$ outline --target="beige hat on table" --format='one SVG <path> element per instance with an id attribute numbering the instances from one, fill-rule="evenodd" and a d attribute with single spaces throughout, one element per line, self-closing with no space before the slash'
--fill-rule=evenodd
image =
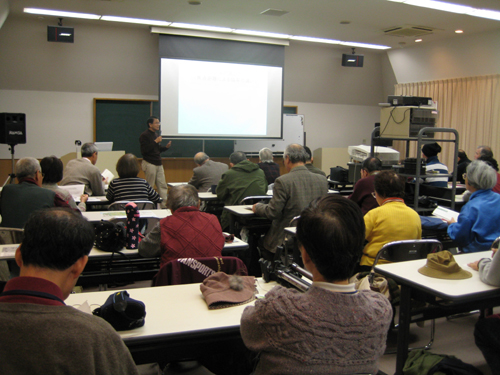
<path id="1" fill-rule="evenodd" d="M 445 250 L 440 252 L 428 254 L 427 259 L 427 264 L 419 269 L 418 268 L 418 272 L 426 276 L 443 279 L 466 279 L 472 277 L 471 273 L 462 269 L 456 262 L 453 256 L 449 251 Z"/>

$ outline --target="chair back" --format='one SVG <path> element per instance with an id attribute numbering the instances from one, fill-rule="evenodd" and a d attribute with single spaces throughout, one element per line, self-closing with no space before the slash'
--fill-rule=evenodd
<path id="1" fill-rule="evenodd" d="M 266 195 L 264 196 L 249 196 L 242 199 L 240 203 L 242 205 L 252 205 L 256 203 L 265 203 L 269 201 L 272 197 L 273 196 Z"/>
<path id="2" fill-rule="evenodd" d="M 24 235 L 24 231 L 23 229 L 15 228 L 0 228 L 0 244 L 18 244 L 22 242 L 23 240 Z"/>
<path id="3" fill-rule="evenodd" d="M 392 262 L 397 262 L 414 260 L 426 258 L 429 253 L 432 253 L 442 251 L 443 247 L 440 241 L 433 239 L 423 239 L 419 240 L 410 240 L 394 241 L 386 244 L 381 248 L 376 257 L 373 266 L 377 264 L 379 259 L 383 259 Z"/>
<path id="4" fill-rule="evenodd" d="M 108 208 L 109 211 L 116 211 L 125 210 L 125 207 L 128 203 L 133 202 L 137 205 L 138 210 L 152 210 L 157 208 L 156 204 L 150 201 L 145 200 L 147 201 L 117 201 L 110 204 Z"/>
<path id="5" fill-rule="evenodd" d="M 224 272 L 227 274 L 235 274 L 243 276 L 248 276 L 247 269 L 243 261 L 239 258 L 226 256 L 228 257 L 181 258 L 173 260 L 163 265 L 153 279 L 152 286 L 172 285 L 196 283 L 201 283 L 207 277 L 217 272 Z"/>

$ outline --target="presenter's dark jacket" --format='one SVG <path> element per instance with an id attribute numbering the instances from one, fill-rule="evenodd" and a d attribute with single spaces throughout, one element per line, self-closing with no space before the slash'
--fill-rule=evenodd
<path id="1" fill-rule="evenodd" d="M 166 151 L 169 149 L 166 147 L 161 145 L 161 143 L 156 143 L 155 140 L 158 136 L 156 133 L 151 131 L 148 129 L 141 134 L 139 139 L 141 152 L 144 160 L 154 165 L 158 166 L 162 165 L 161 157 L 161 153 Z"/>
<path id="2" fill-rule="evenodd" d="M 38 186 L 33 178 L 27 178 L 18 184 L 10 184 L 5 186 L 2 190 L 0 198 L 0 214 L 2 217 L 1 227 L 18 228 L 23 228 L 30 214 L 36 210 L 53 207 L 64 207 L 71 208 L 69 204 L 53 191 Z"/>

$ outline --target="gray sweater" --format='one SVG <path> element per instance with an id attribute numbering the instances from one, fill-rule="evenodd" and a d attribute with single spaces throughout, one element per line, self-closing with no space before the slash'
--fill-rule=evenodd
<path id="1" fill-rule="evenodd" d="M 376 373 L 379 358 L 384 352 L 387 333 L 392 317 L 392 309 L 390 303 L 383 295 L 370 291 L 363 291 L 353 294 L 334 292 L 313 286 L 305 293 L 278 286 L 267 293 L 264 299 L 256 301 L 255 306 L 249 306 L 244 310 L 241 321 L 241 335 L 246 346 L 251 350 L 260 353 L 260 360 L 254 375 L 264 374 L 268 375 L 277 374 L 335 374 Z"/>
<path id="2" fill-rule="evenodd" d="M 489 285 L 496 286 L 500 286 L 500 256 L 497 250 L 492 259 L 486 258 L 481 259 L 478 265 L 479 274 L 481 281 Z"/>
<path id="3" fill-rule="evenodd" d="M 118 334 L 108 323 L 101 318 L 81 312 L 70 306 L 50 306 L 25 303 L 0 303 L 0 331 L 2 335 L 0 342 L 0 374 L 34 374 L 69 375 L 76 374 L 95 375 L 99 374 L 134 375 L 138 374 L 135 364 L 127 348 Z"/>

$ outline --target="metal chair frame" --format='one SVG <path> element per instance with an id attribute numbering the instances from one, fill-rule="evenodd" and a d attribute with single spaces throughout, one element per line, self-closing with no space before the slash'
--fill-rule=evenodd
<path id="1" fill-rule="evenodd" d="M 383 259 L 391 262 L 412 261 L 410 260 L 424 259 L 431 253 L 442 251 L 443 246 L 440 241 L 432 239 L 422 239 L 420 240 L 406 240 L 389 242 L 382 247 L 377 254 L 369 276 L 370 285 L 372 284 L 375 271 L 374 268 L 380 259 Z M 422 349 L 426 350 L 430 349 L 433 343 L 435 335 L 435 321 L 434 318 L 431 322 L 431 326 L 430 341 L 425 346 L 417 348 L 409 348 L 409 351 L 416 349 Z"/>

